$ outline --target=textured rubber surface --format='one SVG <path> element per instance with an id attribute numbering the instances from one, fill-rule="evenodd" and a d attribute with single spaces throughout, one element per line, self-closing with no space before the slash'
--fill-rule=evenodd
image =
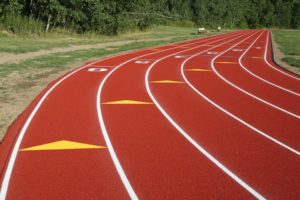
<path id="1" fill-rule="evenodd" d="M 265 30 L 241 31 L 131 52 L 103 59 L 86 65 L 52 82 L 28 107 L 9 128 L 0 146 L 1 199 L 164 199 L 300 199 L 300 161 L 299 157 L 300 139 L 300 125 L 299 121 L 300 107 L 300 85 L 298 76 L 285 71 L 273 63 L 269 33 L 266 29 Z"/>

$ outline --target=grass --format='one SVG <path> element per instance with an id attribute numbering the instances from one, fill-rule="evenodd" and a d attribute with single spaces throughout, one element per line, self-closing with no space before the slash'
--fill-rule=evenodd
<path id="1" fill-rule="evenodd" d="M 300 30 L 276 30 L 274 31 L 273 32 L 274 38 L 276 42 L 279 45 L 280 51 L 286 56 L 282 59 L 291 66 L 300 67 Z"/>
<path id="2" fill-rule="evenodd" d="M 300 55 L 300 30 L 275 30 L 277 31 L 273 31 L 275 40 L 280 46 L 280 49 L 284 54 L 289 55 Z"/>
<path id="3" fill-rule="evenodd" d="M 156 26 L 144 32 L 138 31 L 133 32 L 129 32 L 115 36 L 96 35 L 92 33 L 89 33 L 81 35 L 73 33 L 68 32 L 64 32 L 60 30 L 50 32 L 50 33 L 39 36 L 33 35 L 29 35 L 17 36 L 4 31 L 0 32 L 0 52 L 13 53 L 22 53 L 54 48 L 57 47 L 67 47 L 73 45 L 93 44 L 97 43 L 113 41 L 128 40 L 137 40 L 154 38 L 188 36 L 192 37 L 195 30 L 194 28 L 173 27 L 167 26 Z"/>
<path id="4" fill-rule="evenodd" d="M 7 92 L 8 90 L 16 91 L 23 84 L 12 83 L 7 85 L 7 80 L 9 80 L 12 73 L 16 73 L 26 81 L 34 81 L 38 84 L 38 80 L 46 78 L 50 75 L 64 70 L 69 66 L 76 63 L 78 64 L 90 59 L 95 59 L 104 56 L 114 54 L 125 51 L 144 48 L 159 45 L 190 39 L 197 37 L 199 35 L 194 34 L 195 30 L 194 28 L 173 27 L 163 26 L 157 26 L 145 32 L 131 32 L 113 37 L 94 35 L 80 35 L 69 33 L 65 35 L 61 32 L 51 32 L 45 36 L 37 37 L 30 37 L 27 35 L 25 37 L 10 35 L 5 32 L 1 32 L 0 37 L 0 52 L 17 54 L 27 52 L 32 52 L 40 50 L 50 49 L 56 47 L 66 47 L 71 45 L 84 44 L 88 44 L 111 41 L 117 41 L 128 40 L 137 41 L 128 44 L 120 45 L 115 45 L 111 48 L 99 49 L 78 50 L 61 53 L 53 53 L 42 56 L 35 57 L 16 63 L 12 63 L 0 64 L 0 89 L 1 87 L 0 96 L 4 95 L 3 91 Z M 167 38 L 167 40 L 155 41 L 147 41 L 147 39 L 156 39 L 159 38 Z M 26 89 L 35 85 L 33 84 L 26 84 Z"/>
<path id="5" fill-rule="evenodd" d="M 0 65 L 0 77 L 5 77 L 11 73 L 16 71 L 20 73 L 29 69 L 34 70 L 52 69 L 51 71 L 55 72 L 58 70 L 64 69 L 66 66 L 72 63 L 82 62 L 93 58 L 97 58 L 108 55 L 130 50 L 139 49 L 159 45 L 170 43 L 192 38 L 190 36 L 186 36 L 182 37 L 175 38 L 165 41 L 156 41 L 140 42 L 136 42 L 120 46 L 114 46 L 113 48 L 103 49 L 93 49 L 72 51 L 64 53 L 55 53 L 45 56 L 41 56 L 31 59 L 26 60 L 20 63 L 4 64 Z M 43 78 L 45 77 L 45 74 L 50 74 L 48 72 L 43 75 L 30 76 L 30 79 Z"/>
<path id="6" fill-rule="evenodd" d="M 0 34 L 0 52 L 5 53 L 3 52 L 10 53 L 17 53 L 15 54 L 22 53 L 31 52 L 45 49 L 49 49 L 57 47 L 67 47 L 71 45 L 88 44 L 94 43 L 99 41 L 95 39 L 87 39 L 79 37 L 65 36 L 59 36 L 59 34 L 56 38 L 53 34 L 47 37 L 22 37 L 2 34 L 1 36 Z"/>

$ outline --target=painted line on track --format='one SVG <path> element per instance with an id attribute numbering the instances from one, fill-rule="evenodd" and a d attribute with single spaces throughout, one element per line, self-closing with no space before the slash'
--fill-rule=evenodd
<path id="1" fill-rule="evenodd" d="M 256 191 L 244 181 L 235 174 L 229 169 L 225 166 L 212 155 L 204 148 L 200 145 L 181 127 L 176 123 L 174 119 L 170 117 L 170 116 L 162 107 L 154 96 L 150 88 L 150 84 L 149 75 L 151 71 L 157 63 L 164 59 L 169 57 L 173 55 L 169 55 L 158 60 L 152 64 L 151 64 L 146 73 L 145 78 L 145 83 L 148 95 L 149 95 L 152 100 L 159 110 L 165 117 L 176 129 L 183 137 L 187 140 L 200 152 L 212 162 L 220 169 L 240 185 L 245 189 L 251 194 L 258 199 L 265 199 L 263 196 Z M 196 54 L 194 55 L 197 55 L 205 52 L 210 50 L 211 49 L 216 48 L 214 47 Z M 233 40 L 230 40 L 226 42 L 219 45 L 217 46 L 220 46 L 229 42 Z M 256 34 L 256 33 L 252 34 L 248 37 L 246 39 Z M 234 40 L 238 38 L 240 37 L 233 39 Z"/>
<path id="2" fill-rule="evenodd" d="M 198 90 L 187 78 L 184 71 L 184 67 L 187 61 L 188 61 L 199 54 L 195 54 L 184 61 L 181 66 L 181 73 L 185 81 L 195 92 L 206 100 L 217 108 L 233 118 L 246 126 L 264 137 L 280 146 L 289 151 L 299 156 L 300 154 L 300 152 L 274 138 L 270 136 L 266 133 L 256 128 L 243 120 L 227 110 L 216 103 L 210 99 Z M 217 56 L 211 61 L 211 66 L 217 57 Z M 243 42 L 242 40 L 240 43 Z"/>

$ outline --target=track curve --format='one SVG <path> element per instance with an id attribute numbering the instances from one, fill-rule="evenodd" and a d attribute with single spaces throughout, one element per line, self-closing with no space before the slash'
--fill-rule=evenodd
<path id="1" fill-rule="evenodd" d="M 300 130 L 299 117 L 299 78 L 279 68 L 272 62 L 269 30 L 247 30 L 229 33 L 152 48 L 129 52 L 90 63 L 79 68 L 52 82 L 28 107 L 11 126 L 0 146 L 0 199 L 193 199 L 299 199 L 300 194 L 298 189 L 300 185 L 299 134 Z M 288 112 L 283 112 L 274 106 L 279 107 Z"/>

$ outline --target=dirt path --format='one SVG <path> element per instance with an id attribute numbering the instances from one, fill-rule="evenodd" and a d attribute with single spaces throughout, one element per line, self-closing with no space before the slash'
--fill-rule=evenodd
<path id="1" fill-rule="evenodd" d="M 145 41 L 145 42 L 150 41 L 160 41 L 173 39 L 175 37 L 164 37 L 166 38 L 147 39 L 131 40 L 127 40 L 111 42 L 106 42 L 94 44 L 84 45 L 73 45 L 69 47 L 59 48 L 54 48 L 45 50 L 41 50 L 33 52 L 21 53 L 22 54 L 6 53 L 0 53 L 0 64 L 18 63 L 25 60 L 34 58 L 36 57 L 48 55 L 54 53 L 62 53 L 74 51 L 78 50 L 95 49 L 103 49 L 108 48 L 112 46 L 119 46 L 129 44 L 131 43 Z"/>

